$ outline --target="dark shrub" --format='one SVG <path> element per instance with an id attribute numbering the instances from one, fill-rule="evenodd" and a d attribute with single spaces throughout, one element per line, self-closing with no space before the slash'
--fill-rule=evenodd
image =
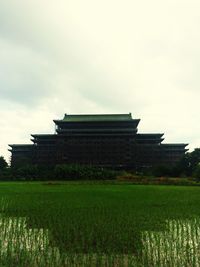
<path id="1" fill-rule="evenodd" d="M 159 165 L 161 166 L 154 167 L 152 170 L 152 175 L 157 176 L 155 177 L 167 176 L 171 176 L 172 170 L 173 169 L 165 165 Z"/>
<path id="2" fill-rule="evenodd" d="M 54 173 L 55 179 L 62 180 L 97 180 L 114 179 L 116 176 L 116 172 L 112 170 L 108 170 L 108 169 L 94 167 L 90 165 L 67 164 L 66 164 L 60 164 L 55 166 Z"/>
<path id="3" fill-rule="evenodd" d="M 195 169 L 194 169 L 192 177 L 193 176 L 196 180 L 200 181 L 200 165 L 198 164 Z"/>

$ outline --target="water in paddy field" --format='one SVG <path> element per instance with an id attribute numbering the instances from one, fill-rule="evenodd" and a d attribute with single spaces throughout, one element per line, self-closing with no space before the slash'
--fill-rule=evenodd
<path id="1" fill-rule="evenodd" d="M 90 253 L 70 254 L 61 252 L 58 247 L 53 244 L 51 236 L 50 229 L 36 229 L 31 228 L 26 217 L 12 217 L 6 216 L 4 212 L 7 208 L 6 205 L 1 207 L 0 222 L 0 266 L 10 267 L 13 266 L 35 267 L 41 266 L 48 267 L 50 266 L 55 267 L 70 266 L 68 267 L 96 266 L 109 267 L 132 266 L 137 267 L 141 266 L 170 267 L 192 267 L 196 267 L 200 266 L 200 218 L 187 219 L 181 220 L 167 220 L 165 230 L 161 231 L 146 231 L 142 232 L 142 247 L 140 253 L 140 258 L 130 254 L 126 255 L 122 254 L 99 255 L 98 253 Z"/>
<path id="2" fill-rule="evenodd" d="M 47 229 L 31 229 L 27 227 L 27 222 L 26 218 L 22 217 L 8 217 L 0 216 L 0 264 L 9 264 L 7 266 L 14 266 L 14 263 L 20 264 L 24 263 L 29 265 L 21 265 L 24 266 L 46 266 L 53 266 L 49 260 L 53 260 L 58 262 L 59 254 L 58 248 L 50 246 L 49 234 Z"/>
<path id="3" fill-rule="evenodd" d="M 197 267 L 200 266 L 200 218 L 196 218 L 192 220 L 170 220 L 166 221 L 166 230 L 162 232 L 143 232 L 143 250 L 142 252 L 144 261 L 148 262 L 148 266 L 189 266 L 187 267 L 193 266 Z"/>

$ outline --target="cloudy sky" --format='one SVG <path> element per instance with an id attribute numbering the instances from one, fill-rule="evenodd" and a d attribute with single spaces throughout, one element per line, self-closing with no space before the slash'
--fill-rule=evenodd
<path id="1" fill-rule="evenodd" d="M 165 142 L 183 142 L 190 143 L 189 148 L 200 147 L 200 7 L 200 0 L 194 0 L 67 0 L 0 0 L 0 123 L 1 127 L 0 136 L 0 155 L 9 158 L 8 144 L 19 143 L 30 143 L 30 133 L 54 133 L 53 119 L 61 119 L 65 113 L 127 113 L 132 112 L 133 117 L 142 119 L 139 126 L 139 132 L 165 132 Z"/>

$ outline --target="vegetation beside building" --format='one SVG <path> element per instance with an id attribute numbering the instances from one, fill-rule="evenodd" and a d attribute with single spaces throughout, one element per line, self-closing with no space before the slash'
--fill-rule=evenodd
<path id="1" fill-rule="evenodd" d="M 165 184 L 188 185 L 199 185 L 200 179 L 200 148 L 196 148 L 193 152 L 188 152 L 174 165 L 162 165 L 138 171 L 134 170 L 119 170 L 100 167 L 96 167 L 91 165 L 69 164 L 58 164 L 54 166 L 31 164 L 24 164 L 23 166 L 13 167 L 9 167 L 4 158 L 0 156 L 0 179 L 3 180 L 38 181 L 36 180 L 51 181 L 59 180 L 62 181 L 91 180 L 98 180 L 102 181 L 109 180 L 113 180 L 113 182 L 129 182 L 137 184 Z"/>

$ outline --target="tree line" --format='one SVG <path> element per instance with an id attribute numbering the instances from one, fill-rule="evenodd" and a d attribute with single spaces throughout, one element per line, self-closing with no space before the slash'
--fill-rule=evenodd
<path id="1" fill-rule="evenodd" d="M 188 152 L 175 164 L 171 166 L 169 165 L 160 165 L 147 170 L 146 169 L 146 174 L 148 175 L 152 175 L 158 177 L 162 176 L 167 177 L 192 177 L 200 180 L 200 148 L 195 148 L 192 152 Z"/>
<path id="2" fill-rule="evenodd" d="M 100 180 L 105 179 L 115 179 L 119 172 L 119 171 L 104 168 L 100 168 L 92 166 L 88 166 L 75 164 L 60 164 L 55 166 L 51 166 L 27 165 L 16 167 L 10 167 L 4 158 L 0 155 L 0 179 L 3 180 L 87 180 L 96 179 Z M 138 174 L 152 175 L 157 177 L 161 176 L 176 177 L 193 177 L 200 180 L 200 148 L 196 148 L 191 152 L 187 152 L 176 165 L 170 166 L 164 165 L 151 168 L 150 169 L 137 171 Z"/>
<path id="3" fill-rule="evenodd" d="M 91 166 L 93 165 L 64 164 L 60 164 L 53 166 L 40 165 L 26 164 L 22 166 L 16 167 L 10 167 L 7 163 L 3 157 L 0 157 L 0 180 L 29 180 L 27 181 L 36 180 L 112 180 L 117 176 L 117 172 L 114 170 Z"/>

